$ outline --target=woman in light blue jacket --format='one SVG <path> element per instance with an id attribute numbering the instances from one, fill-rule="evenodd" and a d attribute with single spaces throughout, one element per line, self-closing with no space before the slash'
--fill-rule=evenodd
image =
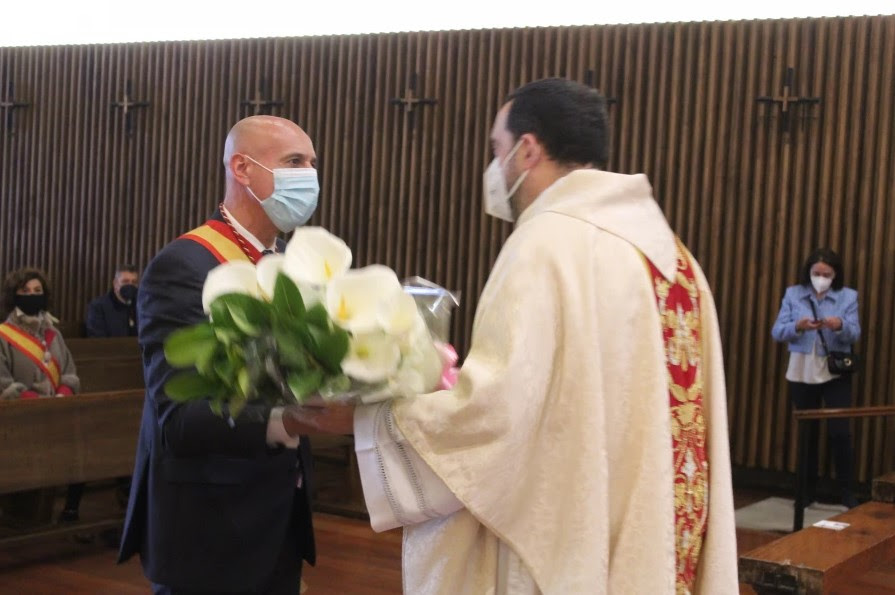
<path id="1" fill-rule="evenodd" d="M 787 288 L 771 335 L 776 341 L 787 343 L 790 355 L 786 378 L 789 383 L 791 400 L 795 409 L 837 408 L 848 407 L 851 403 L 851 375 L 832 375 L 827 368 L 826 354 L 820 336 L 821 332 L 830 351 L 851 351 L 851 346 L 860 339 L 857 292 L 845 286 L 840 256 L 830 249 L 817 249 L 807 258 L 800 272 L 799 284 Z M 853 471 L 853 448 L 848 419 L 828 420 L 828 432 L 841 492 L 842 503 L 851 508 L 858 504 L 852 491 Z M 807 427 L 809 448 L 804 459 L 804 469 L 808 487 L 803 501 L 809 503 L 815 499 L 817 479 L 819 422 L 808 422 Z"/>

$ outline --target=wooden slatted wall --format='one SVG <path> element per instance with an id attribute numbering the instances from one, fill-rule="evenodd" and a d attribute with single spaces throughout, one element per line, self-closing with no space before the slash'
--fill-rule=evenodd
<path id="1" fill-rule="evenodd" d="M 592 83 L 612 98 L 612 171 L 648 173 L 669 219 L 703 265 L 716 294 L 727 360 L 732 454 L 736 465 L 771 470 L 792 470 L 794 452 L 784 380 L 786 354 L 768 335 L 785 287 L 794 282 L 798 264 L 815 245 L 830 245 L 844 254 L 848 285 L 860 290 L 864 335 L 858 347 L 868 361 L 855 389 L 857 404 L 895 403 L 895 275 L 895 31 L 895 17 L 551 28 L 225 41 L 0 49 L 0 93 L 32 104 L 14 112 L 12 131 L 0 120 L 0 270 L 30 264 L 46 268 L 57 288 L 57 313 L 75 329 L 89 298 L 106 290 L 115 261 L 146 263 L 161 245 L 202 221 L 222 197 L 221 145 L 230 125 L 251 111 L 241 103 L 259 92 L 283 103 L 271 112 L 298 120 L 316 141 L 322 180 L 321 206 L 312 222 L 329 228 L 353 246 L 358 264 L 386 263 L 403 275 L 419 274 L 464 293 L 454 328 L 456 343 L 466 349 L 477 297 L 510 227 L 481 214 L 481 175 L 490 158 L 487 137 L 492 118 L 507 93 L 525 81 L 558 75 Z M 881 420 L 856 425 L 859 476 L 864 479 L 894 468 L 892 426 Z M 781 95 L 787 67 L 794 68 L 793 95 L 820 97 L 819 105 L 793 107 L 790 133 L 781 131 L 781 107 L 758 104 L 757 97 Z M 389 101 L 403 94 L 416 74 L 416 96 L 437 98 L 437 106 L 418 107 L 412 117 Z M 131 80 L 131 99 L 149 101 L 149 107 L 133 109 L 133 135 L 127 136 L 121 109 L 112 107 Z"/>

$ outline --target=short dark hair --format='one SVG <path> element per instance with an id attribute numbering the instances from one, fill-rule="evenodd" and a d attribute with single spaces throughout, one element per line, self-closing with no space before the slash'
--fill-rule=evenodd
<path id="1" fill-rule="evenodd" d="M 551 158 L 563 165 L 588 164 L 601 168 L 605 167 L 609 158 L 608 135 L 608 120 L 605 98 L 592 88 L 570 80 L 558 78 L 550 78 L 531 82 L 519 88 L 508 96 L 507 102 L 511 102 L 507 120 L 507 127 L 516 140 L 524 134 L 531 133 L 542 143 Z"/>
<path id="2" fill-rule="evenodd" d="M 844 285 L 844 272 L 841 258 L 836 252 L 829 248 L 816 248 L 808 257 L 803 264 L 799 276 L 799 283 L 806 287 L 811 287 L 811 269 L 816 263 L 820 262 L 824 263 L 833 268 L 835 275 L 832 284 L 832 289 L 841 289 Z"/>
<path id="3" fill-rule="evenodd" d="M 42 286 L 44 295 L 47 296 L 48 304 L 51 299 L 51 292 L 45 273 L 39 269 L 30 267 L 26 267 L 11 272 L 5 278 L 3 284 L 3 293 L 2 314 L 4 318 L 15 308 L 15 298 L 17 291 L 23 288 L 29 282 L 34 279 L 39 280 Z"/>
<path id="4" fill-rule="evenodd" d="M 120 273 L 125 272 L 139 274 L 139 270 L 137 266 L 133 264 L 129 263 L 124 263 L 118 265 L 115 269 L 114 277 L 117 278 Z"/>

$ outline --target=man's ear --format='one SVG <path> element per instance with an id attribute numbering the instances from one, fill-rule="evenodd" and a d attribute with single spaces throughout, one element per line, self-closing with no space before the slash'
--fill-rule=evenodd
<path id="1" fill-rule="evenodd" d="M 522 155 L 524 169 L 531 169 L 541 161 L 544 155 L 544 148 L 533 133 L 526 133 L 519 138 L 522 142 L 518 152 Z"/>
<path id="2" fill-rule="evenodd" d="M 230 172 L 234 179 L 244 185 L 248 185 L 250 181 L 247 174 L 247 168 L 250 162 L 242 155 L 238 153 L 234 153 L 231 157 L 228 165 Z"/>

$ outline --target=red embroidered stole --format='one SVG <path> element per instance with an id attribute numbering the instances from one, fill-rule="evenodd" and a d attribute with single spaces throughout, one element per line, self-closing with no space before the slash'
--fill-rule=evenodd
<path id="1" fill-rule="evenodd" d="M 687 250 L 678 242 L 677 268 L 673 282 L 666 280 L 651 261 L 644 258 L 650 271 L 662 325 L 668 375 L 674 463 L 674 495 L 676 550 L 676 593 L 690 593 L 694 587 L 699 559 L 707 522 L 709 467 L 706 448 L 706 427 L 702 401 L 703 397 L 700 308 L 699 297 L 695 274 Z"/>

